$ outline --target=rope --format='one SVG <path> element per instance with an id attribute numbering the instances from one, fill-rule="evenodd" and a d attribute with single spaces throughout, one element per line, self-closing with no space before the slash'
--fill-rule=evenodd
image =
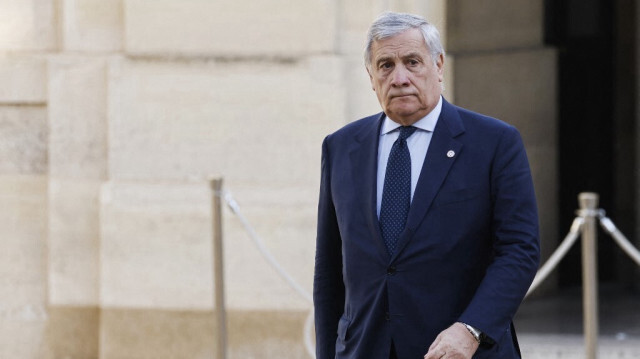
<path id="1" fill-rule="evenodd" d="M 550 274 L 564 257 L 580 235 L 581 228 L 587 216 L 598 217 L 602 227 L 615 241 L 630 258 L 640 266 L 640 253 L 618 229 L 615 225 L 605 214 L 604 210 L 595 210 L 581 209 L 576 212 L 578 216 L 574 219 L 569 232 L 562 242 L 537 273 L 525 297 L 529 296 Z M 267 248 L 250 223 L 242 213 L 238 204 L 228 190 L 215 193 L 225 201 L 230 209 L 238 218 L 261 254 L 285 281 L 303 298 L 309 303 L 313 303 L 312 295 L 294 280 L 291 276 L 279 263 Z M 312 336 L 314 316 L 312 308 L 305 320 L 303 332 L 305 349 L 311 357 L 315 357 L 315 347 Z"/>
<path id="2" fill-rule="evenodd" d="M 601 209 L 596 210 L 582 209 L 576 212 L 578 215 L 572 224 L 570 231 L 560 245 L 536 275 L 525 297 L 535 290 L 547 277 L 563 258 L 579 236 L 581 227 L 584 222 L 584 217 L 589 216 L 598 217 L 602 227 L 614 240 L 621 248 L 634 262 L 640 266 L 640 253 L 614 224 L 612 220 L 605 216 L 605 211 Z"/>
<path id="3" fill-rule="evenodd" d="M 229 191 L 222 191 L 215 194 L 221 197 L 227 204 L 230 209 L 238 218 L 251 239 L 254 243 L 262 255 L 267 261 L 288 284 L 303 298 L 309 303 L 313 303 L 312 295 L 301 286 L 294 279 L 279 263 L 267 248 L 263 241 L 258 235 L 250 223 L 242 213 L 238 204 Z M 304 328 L 304 342 L 306 351 L 311 357 L 315 357 L 315 349 L 312 338 L 313 320 L 313 310 L 311 310 L 306 318 Z"/>
<path id="4" fill-rule="evenodd" d="M 602 213 L 600 217 L 600 223 L 602 227 L 614 240 L 622 249 L 633 261 L 640 266 L 640 253 L 630 242 L 619 230 L 611 220 Z"/>
<path id="5" fill-rule="evenodd" d="M 584 217 L 576 217 L 573 222 L 569 232 L 561 244 L 538 271 L 525 297 L 535 290 L 546 278 L 553 270 L 563 258 L 575 242 L 579 236 L 581 227 L 584 222 Z"/>

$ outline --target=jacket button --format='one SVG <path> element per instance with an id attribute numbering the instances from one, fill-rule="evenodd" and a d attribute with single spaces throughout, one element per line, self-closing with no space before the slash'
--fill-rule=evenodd
<path id="1" fill-rule="evenodd" d="M 392 266 L 390 266 L 389 268 L 388 266 L 387 273 L 389 275 L 394 275 L 396 272 L 396 267 Z"/>

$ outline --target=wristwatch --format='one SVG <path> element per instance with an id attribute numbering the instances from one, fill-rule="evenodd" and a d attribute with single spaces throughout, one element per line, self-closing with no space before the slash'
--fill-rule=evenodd
<path id="1" fill-rule="evenodd" d="M 461 324 L 465 326 L 467 330 L 471 333 L 479 345 L 480 344 L 481 344 L 483 336 L 483 333 L 477 329 L 465 323 L 460 322 L 462 323 Z"/>

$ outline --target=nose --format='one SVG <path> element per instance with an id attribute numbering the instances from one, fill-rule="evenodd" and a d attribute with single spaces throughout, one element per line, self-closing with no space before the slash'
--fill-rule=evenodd
<path id="1" fill-rule="evenodd" d="M 391 85 L 394 87 L 404 87 L 409 85 L 410 84 L 409 77 L 409 73 L 407 69 L 403 66 L 396 66 L 392 74 Z"/>

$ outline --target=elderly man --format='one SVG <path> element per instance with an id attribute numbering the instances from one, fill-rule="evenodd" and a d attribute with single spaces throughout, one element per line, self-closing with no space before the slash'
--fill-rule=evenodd
<path id="1" fill-rule="evenodd" d="M 383 112 L 354 122 L 326 137 L 323 144 L 314 283 L 317 359 L 344 358 L 386 359 L 391 358 L 520 358 L 512 319 L 536 272 L 539 261 L 539 247 L 537 211 L 528 160 L 518 131 L 507 123 L 448 104 L 441 96 L 445 58 L 437 29 L 419 16 L 386 12 L 371 25 L 365 53 L 366 68 Z"/>

